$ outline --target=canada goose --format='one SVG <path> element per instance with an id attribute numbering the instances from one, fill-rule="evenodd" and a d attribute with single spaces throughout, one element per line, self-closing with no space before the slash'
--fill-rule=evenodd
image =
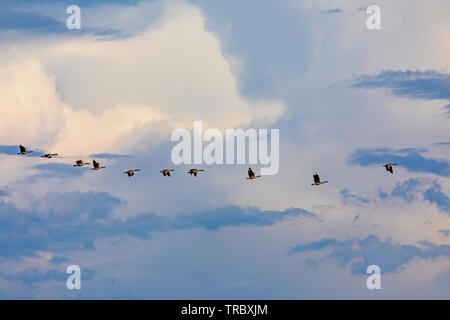
<path id="1" fill-rule="evenodd" d="M 319 185 L 327 183 L 328 181 L 321 182 L 320 180 L 320 176 L 317 173 L 317 171 L 313 176 L 314 179 L 314 183 L 311 185 Z"/>
<path id="2" fill-rule="evenodd" d="M 93 166 L 92 170 L 99 170 L 103 168 L 104 168 L 106 167 L 101 167 L 99 162 L 98 162 L 94 160 L 93 161 Z"/>
<path id="3" fill-rule="evenodd" d="M 170 178 L 170 172 L 172 171 L 176 171 L 173 169 L 165 169 L 160 171 L 163 175 L 164 176 L 169 176 Z"/>
<path id="4" fill-rule="evenodd" d="M 387 171 L 389 171 L 392 175 L 393 173 L 393 167 L 391 166 L 398 165 L 394 163 L 394 164 L 389 163 L 382 166 L 385 167 Z"/>
<path id="5" fill-rule="evenodd" d="M 193 168 L 194 169 L 190 169 L 188 172 L 188 174 L 192 175 L 193 173 L 194 177 L 195 175 L 196 177 L 198 172 L 203 172 L 204 170 L 197 169 Z"/>
<path id="6" fill-rule="evenodd" d="M 133 169 L 129 170 L 123 173 L 125 174 L 129 175 L 127 176 L 130 177 L 134 176 L 134 173 L 138 171 L 140 171 L 140 169 Z"/>
<path id="7" fill-rule="evenodd" d="M 20 152 L 18 154 L 23 155 L 34 152 L 30 150 L 26 150 L 26 148 L 22 145 L 20 145 L 19 148 L 20 148 Z"/>
<path id="8" fill-rule="evenodd" d="M 91 163 L 86 163 L 81 160 L 77 160 L 75 165 L 73 166 L 77 167 L 81 167 L 85 165 L 89 165 Z"/>
<path id="9" fill-rule="evenodd" d="M 51 153 L 43 155 L 40 157 L 45 158 L 52 158 L 54 156 L 58 156 L 58 154 L 54 153 L 53 154 Z"/>
<path id="10" fill-rule="evenodd" d="M 248 171 L 248 178 L 245 179 L 255 179 L 261 177 L 260 175 L 256 176 L 255 174 L 249 166 Z"/>

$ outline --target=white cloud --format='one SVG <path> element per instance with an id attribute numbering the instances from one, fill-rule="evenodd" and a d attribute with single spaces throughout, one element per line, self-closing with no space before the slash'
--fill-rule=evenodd
<path id="1" fill-rule="evenodd" d="M 229 61 L 223 56 L 218 39 L 205 29 L 203 16 L 199 8 L 180 2 L 172 2 L 166 5 L 159 23 L 138 35 L 124 39 L 100 40 L 90 35 L 72 40 L 45 40 L 15 46 L 15 56 L 4 54 L 3 66 L 7 69 L 0 76 L 0 100 L 4 101 L 6 122 L 0 120 L 1 143 L 36 145 L 69 155 L 88 154 L 96 152 L 119 152 L 136 150 L 138 143 L 156 127 L 166 133 L 169 140 L 171 127 L 192 127 L 194 119 L 202 120 L 209 126 L 222 128 L 235 127 L 253 122 L 268 124 L 277 119 L 284 109 L 282 103 L 270 101 L 251 101 L 241 96 Z"/>

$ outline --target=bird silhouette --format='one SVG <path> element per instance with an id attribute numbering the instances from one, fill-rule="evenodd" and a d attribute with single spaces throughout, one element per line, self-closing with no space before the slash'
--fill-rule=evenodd
<path id="1" fill-rule="evenodd" d="M 99 170 L 104 168 L 106 167 L 101 167 L 99 162 L 97 162 L 94 158 L 93 162 L 93 166 L 92 170 Z"/>
<path id="2" fill-rule="evenodd" d="M 248 171 L 248 178 L 245 179 L 251 179 L 249 180 L 255 179 L 261 177 L 261 175 L 256 176 L 255 174 L 249 166 Z"/>
<path id="3" fill-rule="evenodd" d="M 321 182 L 320 180 L 320 176 L 317 173 L 316 171 L 314 175 L 313 174 L 314 182 L 312 185 L 319 185 L 327 183 L 329 181 L 325 181 Z"/>
<path id="4" fill-rule="evenodd" d="M 194 169 L 190 169 L 188 172 L 188 175 L 189 173 L 192 177 L 192 175 L 197 176 L 198 171 L 199 172 L 203 172 L 205 170 L 199 170 L 201 169 L 192 168 Z"/>
<path id="5" fill-rule="evenodd" d="M 176 171 L 173 169 L 163 169 L 165 170 L 161 170 L 160 173 L 162 173 L 163 176 L 169 176 L 170 178 L 170 172 L 172 171 Z"/>
<path id="6" fill-rule="evenodd" d="M 45 158 L 52 158 L 54 156 L 58 156 L 58 154 L 54 153 L 47 153 L 49 154 L 45 154 L 40 157 Z"/>
<path id="7" fill-rule="evenodd" d="M 123 173 L 125 174 L 129 175 L 127 176 L 130 177 L 134 176 L 135 171 L 136 172 L 141 170 L 139 169 L 129 169 L 131 170 L 127 170 L 127 171 Z"/>
<path id="8" fill-rule="evenodd" d="M 30 150 L 28 150 L 22 145 L 20 145 L 19 148 L 20 148 L 20 152 L 17 154 L 24 155 L 34 152 Z"/>
<path id="9" fill-rule="evenodd" d="M 394 163 L 394 164 L 389 163 L 384 165 L 383 166 L 383 167 L 392 174 L 393 174 L 393 166 L 398 165 Z"/>
<path id="10" fill-rule="evenodd" d="M 90 163 L 83 162 L 83 160 L 78 160 L 76 161 L 74 166 L 77 167 L 81 167 L 85 165 L 89 165 Z"/>

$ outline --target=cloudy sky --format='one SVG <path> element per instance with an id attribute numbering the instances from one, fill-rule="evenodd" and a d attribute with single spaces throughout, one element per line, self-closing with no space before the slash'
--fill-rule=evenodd
<path id="1" fill-rule="evenodd" d="M 450 0 L 409 0 L 368 2 L 356 0 L 218 0 L 127 1 L 105 0 L 4 0 L 0 5 L 0 298 L 125 299 L 383 299 L 450 298 Z M 247 165 L 202 165 L 205 171 L 196 178 L 186 175 L 189 166 L 171 163 L 171 133 L 178 128 L 192 129 L 194 120 L 202 120 L 205 128 L 271 128 L 280 129 L 280 168 L 278 174 L 251 181 L 245 180 Z M 67 290 L 65 269 L 73 263 L 81 267 L 82 290 Z M 66 29 L 66 8 L 73 3 L 81 7 L 81 30 Z M 366 8 L 373 3 L 381 7 L 381 30 L 368 30 Z M 367 290 L 368 265 L 381 267 L 381 290 Z M 72 166 L 77 158 L 91 162 L 93 157 L 107 167 L 99 172 Z M 311 186 L 314 171 L 330 182 L 320 187 Z M 19 143 L 36 152 L 25 156 L 17 155 Z M 176 170 L 170 178 L 160 176 L 159 170 L 170 167 Z M 135 167 L 143 170 L 130 179 L 122 172 Z M 381 166 L 387 162 L 398 163 L 392 175 Z M 42 159 L 41 153 L 56 152 L 61 157 Z"/>

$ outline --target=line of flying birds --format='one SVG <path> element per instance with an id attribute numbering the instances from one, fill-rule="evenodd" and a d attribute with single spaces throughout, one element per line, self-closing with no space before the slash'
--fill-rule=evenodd
<path id="1" fill-rule="evenodd" d="M 311 185 L 321 185 L 326 183 L 329 181 L 321 181 L 320 177 L 316 171 L 313 175 L 314 183 Z M 261 175 L 256 175 L 250 167 L 248 169 L 248 177 L 245 179 L 255 179 L 261 177 Z M 100 170 L 106 167 L 99 165 L 101 164 L 94 159 L 92 164 L 93 166 L 92 170 Z M 28 150 L 23 146 L 21 145 L 19 146 L 20 150 L 19 155 L 25 155 L 33 152 L 32 150 Z M 393 166 L 398 165 L 394 163 L 390 163 L 383 165 L 387 171 L 393 174 Z M 91 164 L 82 160 L 76 160 L 74 166 L 77 167 L 81 167 L 87 165 Z M 205 170 L 193 168 L 186 172 L 191 175 L 197 176 L 198 172 L 202 172 Z M 130 177 L 134 176 L 135 172 L 141 171 L 139 169 L 131 169 L 122 173 L 126 174 Z M 175 171 L 174 169 L 164 169 L 159 172 L 164 176 L 171 176 L 170 172 Z M 55 153 L 48 153 L 41 156 L 43 158 L 51 158 L 59 155 Z"/>

